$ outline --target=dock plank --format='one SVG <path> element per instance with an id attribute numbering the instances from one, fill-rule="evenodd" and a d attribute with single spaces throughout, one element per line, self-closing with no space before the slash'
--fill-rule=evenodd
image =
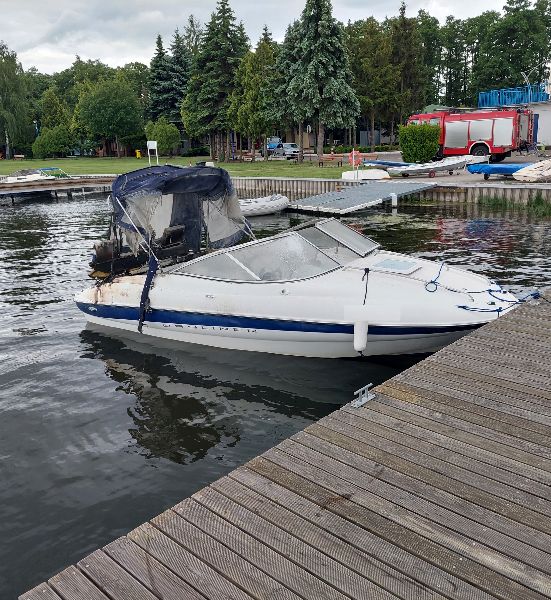
<path id="1" fill-rule="evenodd" d="M 97 550 L 86 558 L 80 561 L 77 565 L 97 587 L 107 594 L 111 598 L 118 600 L 156 600 L 156 596 L 141 584 L 111 558 L 101 550 Z"/>
<path id="2" fill-rule="evenodd" d="M 62 600 L 60 596 L 46 583 L 43 583 L 38 586 L 27 592 L 19 597 L 19 600 Z"/>
<path id="3" fill-rule="evenodd" d="M 323 509 L 331 511 L 363 527 L 374 534 L 434 565 L 464 580 L 487 593 L 503 600 L 534 599 L 542 600 L 545 596 L 522 585 L 504 576 L 493 568 L 489 568 L 438 543 L 432 533 L 427 537 L 350 500 L 349 494 L 343 491 L 339 486 L 327 488 L 300 473 L 285 468 L 262 456 L 246 464 L 249 468 L 291 490 L 309 499 Z"/>
<path id="4" fill-rule="evenodd" d="M 158 597 L 164 600 L 180 600 L 184 598 L 188 600 L 204 600 L 205 597 L 128 538 L 124 537 L 114 541 L 103 549 L 111 558 L 117 562 L 135 578 Z"/>
<path id="5" fill-rule="evenodd" d="M 539 600 L 551 597 L 551 367 L 551 302 L 529 303 L 474 332 L 374 389 L 375 397 L 359 409 L 348 404 L 139 527 L 23 595 L 20 600 L 285 600 Z"/>
<path id="6" fill-rule="evenodd" d="M 65 600 L 111 600 L 81 572 L 76 567 L 71 566 L 51 578 L 48 582 L 53 589 Z"/>

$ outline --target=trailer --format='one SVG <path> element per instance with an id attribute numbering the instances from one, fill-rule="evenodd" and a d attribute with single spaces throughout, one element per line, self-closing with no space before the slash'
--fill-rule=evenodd
<path id="1" fill-rule="evenodd" d="M 436 158 L 469 154 L 476 156 L 487 156 L 493 162 L 498 162 L 511 155 L 511 151 L 525 149 L 533 145 L 534 116 L 531 110 L 522 108 L 512 109 L 454 110 L 450 109 L 424 114 L 412 115 L 408 120 L 408 125 L 428 124 L 440 126 L 440 145 L 438 154 Z"/>

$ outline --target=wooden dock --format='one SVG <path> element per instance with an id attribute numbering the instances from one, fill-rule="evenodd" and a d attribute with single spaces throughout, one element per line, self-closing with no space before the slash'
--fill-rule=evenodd
<path id="1" fill-rule="evenodd" d="M 491 600 L 543 600 L 551 596 L 551 302 L 542 300 L 535 304 L 525 305 L 453 344 L 375 389 L 376 397 L 361 408 L 344 407 L 88 557 L 19 598 L 23 600 L 243 600 L 247 599 L 378 600 Z"/>

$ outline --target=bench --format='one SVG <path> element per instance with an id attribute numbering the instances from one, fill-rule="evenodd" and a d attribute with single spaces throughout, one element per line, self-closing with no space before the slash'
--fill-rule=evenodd
<path id="1" fill-rule="evenodd" d="M 25 159 L 25 155 L 19 154 L 17 154 L 13 156 L 13 160 L 23 160 Z"/>
<path id="2" fill-rule="evenodd" d="M 320 158 L 318 158 L 318 166 L 321 167 L 325 165 L 323 164 L 329 163 L 341 167 L 343 166 L 343 154 L 325 154 Z"/>

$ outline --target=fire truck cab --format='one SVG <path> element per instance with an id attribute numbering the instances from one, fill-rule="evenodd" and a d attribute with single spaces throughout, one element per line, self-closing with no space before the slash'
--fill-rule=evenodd
<path id="1" fill-rule="evenodd" d="M 492 162 L 498 162 L 510 155 L 512 150 L 522 150 L 533 143 L 533 111 L 526 109 L 485 109 L 473 111 L 445 110 L 424 114 L 412 115 L 408 120 L 408 125 L 426 124 L 438 125 L 440 129 L 440 146 L 438 158 L 449 156 L 469 154 L 479 156 L 489 156 Z"/>

